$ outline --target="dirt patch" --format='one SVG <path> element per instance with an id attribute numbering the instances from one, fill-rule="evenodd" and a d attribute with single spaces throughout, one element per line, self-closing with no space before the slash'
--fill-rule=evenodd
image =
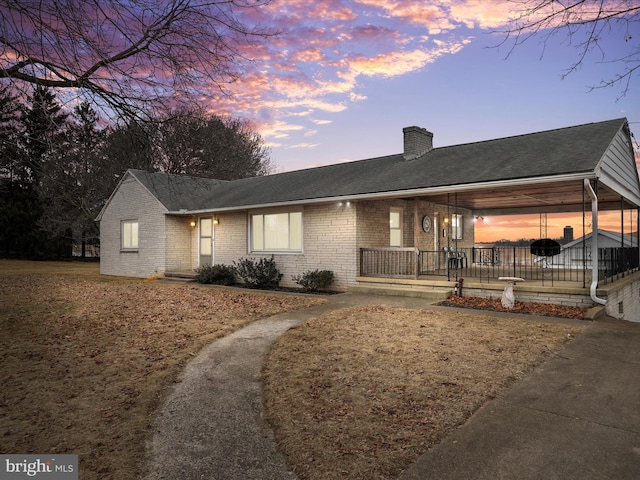
<path id="1" fill-rule="evenodd" d="M 0 261 L 0 332 L 0 377 L 3 381 L 0 402 L 0 453 L 62 453 L 79 454 L 81 479 L 139 479 L 145 468 L 145 445 L 156 410 L 185 365 L 203 346 L 260 318 L 325 302 L 319 298 L 271 293 L 226 290 L 194 284 L 180 285 L 99 276 L 97 264 L 70 264 Z"/>
<path id="2" fill-rule="evenodd" d="M 466 313 L 365 306 L 340 310 L 310 321 L 288 332 L 278 341 L 269 354 L 264 369 L 264 392 L 267 417 L 274 430 L 279 447 L 300 479 L 394 479 L 424 452 L 466 421 L 482 404 L 498 395 L 533 369 L 580 332 L 582 328 Z"/>

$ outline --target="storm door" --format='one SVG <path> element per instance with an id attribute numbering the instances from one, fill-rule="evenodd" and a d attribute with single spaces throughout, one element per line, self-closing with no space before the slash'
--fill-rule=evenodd
<path id="1" fill-rule="evenodd" d="M 200 257 L 199 262 L 200 266 L 213 264 L 213 244 L 214 240 L 213 227 L 213 218 L 200 218 L 199 241 L 199 253 Z"/>

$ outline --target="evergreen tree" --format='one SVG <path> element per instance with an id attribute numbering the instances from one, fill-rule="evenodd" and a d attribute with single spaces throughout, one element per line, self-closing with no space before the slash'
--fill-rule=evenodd
<path id="1" fill-rule="evenodd" d="M 47 159 L 51 157 L 54 149 L 58 148 L 63 136 L 67 114 L 62 112 L 62 108 L 56 98 L 54 93 L 47 88 L 37 85 L 28 100 L 29 104 L 25 109 L 23 118 L 24 126 L 24 160 L 17 174 L 23 183 L 29 183 L 37 188 L 41 185 L 43 169 Z"/>
<path id="2" fill-rule="evenodd" d="M 94 220 L 97 214 L 96 207 L 101 201 L 95 196 L 100 196 L 102 192 L 96 193 L 96 185 L 102 181 L 96 174 L 94 166 L 99 157 L 104 135 L 97 127 L 99 119 L 97 114 L 89 104 L 85 102 L 74 108 L 73 114 L 67 118 L 67 125 L 63 134 L 57 138 L 56 145 L 51 151 L 49 161 L 44 165 L 41 192 L 42 197 L 45 202 L 45 214 L 41 222 L 42 226 L 51 236 L 63 239 L 66 244 L 75 239 L 77 243 L 82 243 L 84 252 L 86 237 L 98 239 L 98 232 Z"/>
<path id="3" fill-rule="evenodd" d="M 15 97 L 9 93 L 7 86 L 3 89 L 0 89 L 0 178 L 13 180 L 16 167 L 20 153 L 19 146 L 20 105 Z"/>

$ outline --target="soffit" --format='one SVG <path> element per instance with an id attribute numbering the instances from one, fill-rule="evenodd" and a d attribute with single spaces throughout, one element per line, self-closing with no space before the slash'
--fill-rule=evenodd
<path id="1" fill-rule="evenodd" d="M 433 202 L 471 210 L 474 215 L 498 215 L 546 212 L 547 213 L 572 212 L 579 212 L 584 209 L 591 210 L 591 202 L 586 192 L 583 193 L 583 180 L 572 180 L 563 182 L 556 182 L 550 181 L 532 185 L 518 185 L 500 186 L 463 191 L 426 195 L 422 197 Z M 598 198 L 599 210 L 612 210 L 619 209 L 621 205 L 621 196 L 601 183 L 598 187 Z M 625 208 L 634 208 L 630 203 L 624 202 Z"/>

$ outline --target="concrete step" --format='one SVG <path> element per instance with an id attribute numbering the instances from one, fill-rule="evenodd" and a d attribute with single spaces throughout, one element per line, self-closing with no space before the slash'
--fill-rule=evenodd
<path id="1" fill-rule="evenodd" d="M 191 282 L 195 282 L 196 274 L 193 272 L 165 272 L 164 276 L 159 279 L 167 282 L 186 283 Z"/>

